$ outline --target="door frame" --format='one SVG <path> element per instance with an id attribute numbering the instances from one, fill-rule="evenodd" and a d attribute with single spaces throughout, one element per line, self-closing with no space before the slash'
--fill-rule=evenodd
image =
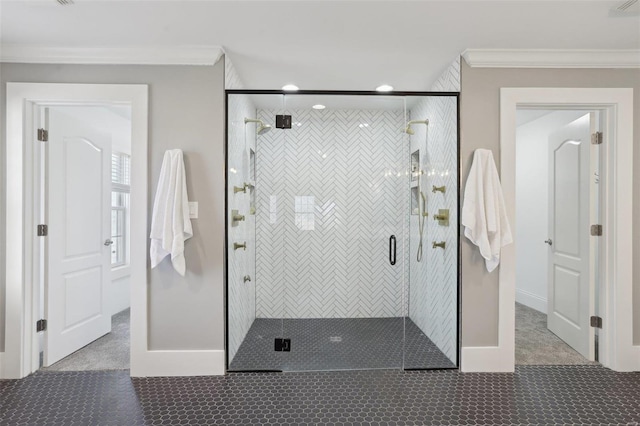
<path id="1" fill-rule="evenodd" d="M 27 83 L 7 83 L 6 102 L 6 275 L 5 351 L 0 368 L 0 379 L 16 379 L 24 377 L 39 369 L 39 356 L 38 333 L 34 330 L 38 312 L 40 259 L 36 230 L 39 167 L 35 167 L 39 158 L 35 149 L 37 108 L 50 105 L 129 104 L 132 109 L 131 177 L 130 232 L 131 302 L 131 375 L 136 376 L 150 360 L 147 344 L 147 250 L 148 172 L 148 85 Z"/>
<path id="2" fill-rule="evenodd" d="M 601 196 L 603 234 L 601 248 L 600 315 L 603 319 L 603 328 L 599 333 L 600 361 L 604 366 L 616 371 L 640 371 L 640 346 L 633 346 L 632 322 L 633 318 L 632 279 L 632 196 L 633 168 L 633 89 L 627 88 L 500 88 L 500 148 L 501 179 L 507 212 L 511 225 L 515 227 L 516 108 L 521 107 L 532 107 L 550 109 L 574 109 L 597 110 L 602 112 L 605 142 L 601 152 L 601 177 L 604 184 Z M 514 234 L 514 242 L 502 249 L 499 273 L 499 342 L 494 353 L 495 359 L 491 364 L 492 371 L 514 371 L 515 351 L 515 266 L 517 242 Z"/>

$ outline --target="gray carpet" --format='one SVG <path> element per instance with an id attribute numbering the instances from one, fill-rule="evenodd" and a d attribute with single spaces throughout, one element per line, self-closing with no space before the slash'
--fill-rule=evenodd
<path id="1" fill-rule="evenodd" d="M 43 371 L 77 371 L 100 370 L 116 370 L 129 369 L 130 361 L 130 310 L 126 309 L 112 317 L 112 332 L 98 339 L 81 349 L 66 357 L 49 367 L 40 369 Z"/>
<path id="2" fill-rule="evenodd" d="M 284 324 L 284 338 L 291 338 L 291 352 L 275 352 L 274 347 L 274 338 L 283 336 L 283 321 L 279 319 L 256 319 L 231 363 L 229 367 L 230 371 L 274 370 L 281 371 L 309 371 L 367 369 L 429 369 L 454 368 L 455 366 L 421 330 L 408 318 L 398 317 L 394 318 L 373 318 L 285 319 Z"/>
<path id="3" fill-rule="evenodd" d="M 515 359 L 515 365 L 598 365 L 598 363 L 589 361 L 547 329 L 547 316 L 541 312 L 516 302 Z"/>

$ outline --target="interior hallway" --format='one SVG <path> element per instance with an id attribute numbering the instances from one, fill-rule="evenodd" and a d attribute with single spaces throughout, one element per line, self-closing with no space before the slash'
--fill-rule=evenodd
<path id="1" fill-rule="evenodd" d="M 49 367 L 40 369 L 43 371 L 76 371 L 99 370 L 120 370 L 129 369 L 130 361 L 130 308 L 118 313 L 112 317 L 112 332 L 98 339 L 81 349 L 66 357 Z"/>
<path id="2" fill-rule="evenodd" d="M 516 303 L 515 361 L 516 365 L 599 365 L 599 363 L 589 361 L 554 334 L 547 327 L 547 315 L 519 303 Z"/>

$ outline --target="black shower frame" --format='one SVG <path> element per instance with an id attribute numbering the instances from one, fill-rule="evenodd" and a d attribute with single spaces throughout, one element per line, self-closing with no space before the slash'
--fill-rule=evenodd
<path id="1" fill-rule="evenodd" d="M 460 226 L 461 210 L 460 193 L 461 185 L 460 181 L 461 177 L 460 116 L 460 92 L 442 92 L 428 91 L 424 92 L 404 91 L 391 91 L 387 92 L 367 91 L 319 90 L 299 90 L 295 91 L 271 90 L 226 89 L 225 94 L 225 109 L 224 180 L 225 189 L 224 210 L 225 229 L 224 248 L 224 256 L 225 260 L 224 271 L 224 282 L 225 338 L 225 373 L 264 372 L 283 372 L 279 370 L 253 370 L 229 371 L 229 361 L 228 346 L 229 336 L 228 275 L 229 258 L 228 247 L 229 232 L 228 219 L 228 132 L 229 114 L 228 107 L 229 95 L 314 95 L 357 96 L 380 96 L 387 97 L 391 96 L 406 97 L 410 96 L 433 97 L 456 97 L 456 124 L 457 138 L 457 175 L 458 189 L 457 211 L 458 217 L 457 244 L 457 327 L 456 352 L 456 366 L 439 368 L 404 368 L 403 371 L 424 370 L 460 370 L 462 329 L 461 318 L 461 282 L 461 237 Z"/>

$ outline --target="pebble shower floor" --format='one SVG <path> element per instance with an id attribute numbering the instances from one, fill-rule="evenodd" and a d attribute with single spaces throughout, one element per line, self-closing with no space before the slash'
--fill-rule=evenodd
<path id="1" fill-rule="evenodd" d="M 616 373 L 598 366 L 525 366 L 516 368 L 516 373 L 461 373 L 457 370 L 419 371 L 386 370 L 302 373 L 241 373 L 210 377 L 131 378 L 126 371 L 60 372 L 39 372 L 19 381 L 0 381 L 0 425 L 151 425 L 270 424 L 307 425 L 331 424 L 344 425 L 598 425 L 640 425 L 640 373 Z"/>

